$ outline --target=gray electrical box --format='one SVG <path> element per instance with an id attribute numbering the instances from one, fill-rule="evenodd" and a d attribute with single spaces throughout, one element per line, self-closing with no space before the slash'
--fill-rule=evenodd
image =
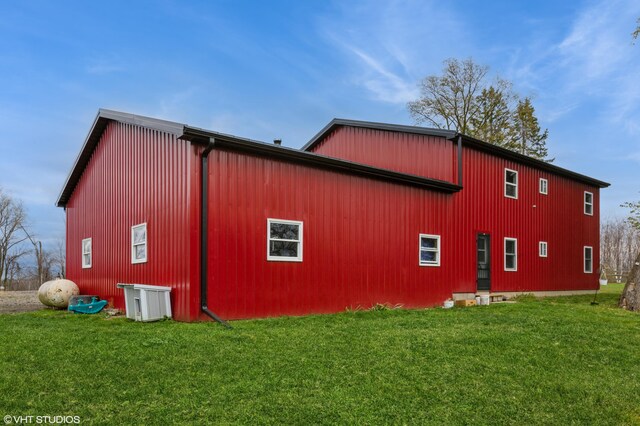
<path id="1" fill-rule="evenodd" d="M 172 315 L 170 301 L 170 295 L 171 287 L 140 284 L 128 284 L 118 283 L 116 287 L 124 289 L 126 314 L 127 318 L 137 321 L 147 322 L 160 320 L 166 317 L 171 319 Z"/>

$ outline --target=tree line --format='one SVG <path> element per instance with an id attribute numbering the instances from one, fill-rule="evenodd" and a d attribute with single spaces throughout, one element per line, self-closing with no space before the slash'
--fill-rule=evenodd
<path id="1" fill-rule="evenodd" d="M 50 280 L 56 276 L 65 276 L 65 250 L 62 240 L 51 250 L 44 249 L 33 231 L 29 230 L 27 214 L 22 203 L 0 188 L 0 287 L 7 290 L 18 290 L 37 289 L 41 283 Z"/>

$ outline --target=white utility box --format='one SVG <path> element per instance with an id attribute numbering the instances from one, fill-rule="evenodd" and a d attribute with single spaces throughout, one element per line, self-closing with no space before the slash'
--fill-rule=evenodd
<path id="1" fill-rule="evenodd" d="M 126 314 L 127 318 L 144 322 L 161 320 L 167 317 L 171 319 L 172 315 L 170 301 L 170 295 L 171 287 L 140 284 L 128 284 L 118 283 L 116 287 L 124 289 Z"/>

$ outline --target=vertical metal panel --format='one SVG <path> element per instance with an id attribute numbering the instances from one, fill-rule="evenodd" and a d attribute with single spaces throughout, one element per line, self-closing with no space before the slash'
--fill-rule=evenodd
<path id="1" fill-rule="evenodd" d="M 362 128 L 341 126 L 332 131 L 327 137 L 313 148 L 313 152 L 332 157 L 339 158 L 387 169 L 452 182 L 456 181 L 457 164 L 456 147 L 444 138 L 439 137 Z"/>
<path id="2" fill-rule="evenodd" d="M 118 282 L 172 286 L 172 308 L 177 319 L 194 319 L 198 314 L 197 303 L 190 287 L 193 279 L 190 258 L 198 258 L 190 237 L 192 229 L 198 227 L 190 211 L 193 204 L 189 171 L 193 170 L 191 163 L 197 159 L 189 143 L 168 134 L 135 126 L 113 122 L 108 125 L 67 205 L 67 273 L 69 278 L 78 284 L 83 294 L 98 294 L 117 307 L 124 309 L 123 290 L 115 288 Z M 148 244 L 148 263 L 131 264 L 131 226 L 147 222 Z M 92 267 L 86 270 L 81 268 L 81 239 L 92 237 Z"/>
<path id="3" fill-rule="evenodd" d="M 476 292 L 476 233 L 482 232 L 491 234 L 492 291 L 536 291 L 597 289 L 597 274 L 584 274 L 582 267 L 582 247 L 586 245 L 594 246 L 594 266 L 598 265 L 599 230 L 598 189 L 465 147 L 464 158 L 464 190 L 455 194 L 445 194 L 228 151 L 213 151 L 210 156 L 210 244 L 209 306 L 226 319 L 342 311 L 346 308 L 367 308 L 376 303 L 400 304 L 406 307 L 421 307 L 439 304 L 455 292 Z M 304 259 L 302 263 L 270 262 L 266 260 L 267 217 L 304 221 Z M 441 267 L 422 267 L 418 265 L 418 237 L 420 233 L 441 235 Z M 518 238 L 518 271 L 504 272 L 504 237 Z M 504 167 L 518 170 L 520 196 L 515 200 L 504 197 Z M 429 156 L 431 143 L 413 144 L 414 155 L 402 154 L 409 170 L 419 170 L 421 159 Z M 584 189 L 594 193 L 594 216 L 584 216 L 582 198 Z M 369 131 L 353 138 L 363 151 L 376 142 L 375 134 Z M 538 194 L 539 177 L 549 179 L 549 195 Z M 538 257 L 538 241 L 548 241 L 548 258 Z M 401 146 L 384 131 L 380 139 L 390 146 Z M 440 152 L 440 142 L 454 144 L 444 140 L 432 145 Z M 394 156 L 392 150 L 379 155 Z M 407 135 L 397 134 L 401 141 Z M 448 152 L 455 158 L 454 148 Z M 453 166 L 453 161 L 441 161 Z"/>

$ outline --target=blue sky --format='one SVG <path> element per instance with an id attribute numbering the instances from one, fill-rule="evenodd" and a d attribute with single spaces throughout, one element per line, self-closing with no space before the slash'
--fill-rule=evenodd
<path id="1" fill-rule="evenodd" d="M 47 245 L 64 236 L 64 214 L 54 204 L 98 109 L 102 107 L 171 120 L 265 141 L 281 137 L 285 146 L 300 147 L 334 117 L 412 124 L 405 103 L 418 95 L 417 83 L 423 76 L 440 73 L 443 59 L 472 57 L 476 62 L 490 66 L 493 78 L 497 75 L 512 81 L 518 93 L 532 96 L 542 126 L 550 131 L 548 146 L 557 165 L 613 183 L 602 192 L 602 218 L 625 215 L 620 202 L 640 199 L 640 41 L 634 46 L 630 35 L 640 14 L 640 2 L 631 0 L 587 1 L 488 1 L 301 1 L 279 2 L 205 1 L 6 1 L 0 2 L 0 186 L 24 202 L 37 235 Z"/>

